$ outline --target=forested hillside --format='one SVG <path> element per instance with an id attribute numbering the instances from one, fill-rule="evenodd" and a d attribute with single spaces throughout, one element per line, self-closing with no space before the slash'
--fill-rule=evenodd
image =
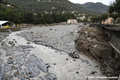
<path id="1" fill-rule="evenodd" d="M 68 13 L 66 12 L 73 13 L 80 13 L 93 14 L 97 14 L 92 11 L 87 10 L 84 8 L 75 4 L 74 4 L 67 0 L 4 0 L 7 1 L 22 8 L 26 10 L 29 10 L 35 12 L 44 12 L 45 13 L 49 12 L 53 12 Z"/>
<path id="2" fill-rule="evenodd" d="M 63 22 L 70 18 L 75 18 L 73 14 L 68 13 L 60 14 L 56 13 L 50 14 L 46 14 L 38 12 L 39 13 L 34 13 L 30 11 L 25 11 L 22 9 L 17 7 L 12 4 L 5 2 L 1 2 L 0 5 L 0 20 L 7 20 L 17 23 L 28 23 L 39 24 L 54 23 Z"/>

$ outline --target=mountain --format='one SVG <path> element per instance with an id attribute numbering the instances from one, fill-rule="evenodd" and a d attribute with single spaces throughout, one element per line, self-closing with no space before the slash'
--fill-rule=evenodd
<path id="1" fill-rule="evenodd" d="M 75 4 L 74 4 L 71 2 L 67 0 L 5 0 L 3 1 L 7 1 L 22 8 L 26 10 L 29 10 L 35 12 L 45 12 L 43 13 L 48 12 L 61 12 L 66 13 L 64 12 L 77 13 L 82 13 L 93 14 L 97 14 L 95 12 L 88 10 L 87 10 L 84 8 Z"/>
<path id="2" fill-rule="evenodd" d="M 88 2 L 84 4 L 76 4 L 83 7 L 84 8 L 94 12 L 102 14 L 107 13 L 108 9 L 108 6 L 102 3 L 98 2 L 96 3 Z"/>

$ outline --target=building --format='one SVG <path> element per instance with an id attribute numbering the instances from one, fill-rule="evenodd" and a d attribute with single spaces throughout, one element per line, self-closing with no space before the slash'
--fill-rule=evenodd
<path id="1" fill-rule="evenodd" d="M 68 19 L 67 22 L 69 24 L 74 24 L 79 22 L 75 19 Z"/>
<path id="2" fill-rule="evenodd" d="M 86 14 L 82 13 L 84 14 L 78 14 L 77 17 L 78 20 L 83 21 L 86 19 Z"/>
<path id="3" fill-rule="evenodd" d="M 114 20 L 112 17 L 110 17 L 104 21 L 102 21 L 102 24 L 110 24 L 108 25 L 113 24 Z"/>
<path id="4" fill-rule="evenodd" d="M 79 19 L 83 21 L 83 19 L 84 21 L 86 17 L 85 16 L 81 16 Z"/>
<path id="5" fill-rule="evenodd" d="M 0 28 L 4 28 L 15 27 L 15 24 L 13 22 L 7 21 L 0 21 Z"/>

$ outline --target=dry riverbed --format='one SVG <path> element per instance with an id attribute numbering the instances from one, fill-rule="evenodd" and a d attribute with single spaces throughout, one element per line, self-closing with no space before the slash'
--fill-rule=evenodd
<path id="1" fill-rule="evenodd" d="M 80 35 L 76 32 L 80 30 L 83 25 L 81 24 L 72 24 L 70 25 L 61 25 L 47 26 L 43 26 L 41 27 L 37 26 L 29 28 L 25 28 L 27 29 L 21 31 L 13 32 L 11 34 L 1 41 L 0 46 L 0 80 L 101 80 L 99 79 L 88 79 L 85 77 L 91 76 L 95 76 L 93 77 L 99 76 L 97 77 L 103 76 L 101 73 L 99 64 L 94 61 L 89 59 L 89 58 L 82 54 L 79 54 L 79 58 L 77 59 L 73 58 L 70 56 L 68 55 L 74 52 L 78 53 L 75 48 L 75 45 L 74 40 Z"/>

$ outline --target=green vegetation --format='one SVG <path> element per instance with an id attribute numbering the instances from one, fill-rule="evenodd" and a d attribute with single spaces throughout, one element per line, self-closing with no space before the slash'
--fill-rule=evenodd
<path id="1" fill-rule="evenodd" d="M 92 16 L 91 18 L 91 22 L 94 23 L 100 23 L 106 19 L 108 18 L 108 14 L 103 14 L 99 16 Z"/>
<path id="2" fill-rule="evenodd" d="M 7 8 L 7 4 L 6 6 L 7 2 L 6 4 L 2 2 L 1 4 L 0 2 L 0 20 L 8 20 L 18 23 L 18 21 L 20 16 L 18 11 L 16 9 L 18 8 L 16 8 L 11 5 L 11 8 Z"/>
<path id="3" fill-rule="evenodd" d="M 6 4 L 8 4 L 8 3 L 3 2 L 1 3 L 0 4 L 0 20 L 7 20 L 17 23 L 29 23 L 38 24 L 42 24 L 49 23 L 47 24 L 54 23 L 63 22 L 70 18 L 75 18 L 74 15 L 73 15 L 69 13 L 63 14 L 51 13 L 53 14 L 47 13 L 49 14 L 39 13 L 33 13 L 29 11 L 24 11 L 19 8 L 14 7 L 14 6 L 9 4 L 10 5 L 8 8 Z"/>
<path id="4" fill-rule="evenodd" d="M 109 8 L 109 13 L 113 13 L 120 14 L 120 0 L 114 0 L 116 1 L 112 3 Z"/>
<path id="5" fill-rule="evenodd" d="M 115 0 L 115 2 L 114 2 L 110 5 L 109 10 L 110 16 L 114 18 L 115 22 L 117 19 L 118 18 L 120 18 L 120 0 Z M 119 21 L 119 20 L 118 19 L 118 21 Z"/>
<path id="6" fill-rule="evenodd" d="M 67 0 L 39 0 L 41 1 L 37 0 L 5 0 L 1 2 L 0 7 L 0 20 L 7 20 L 17 23 L 27 23 L 31 24 L 29 23 L 38 24 L 57 23 L 66 21 L 68 19 L 77 17 L 76 15 L 81 13 L 84 14 L 90 15 L 97 14 L 96 12 L 95 14 L 93 10 L 93 12 L 82 7 L 78 5 L 74 4 Z M 99 22 L 105 18 L 107 17 L 101 17 L 105 15 L 103 15 L 101 16 L 94 16 L 90 19 L 92 19 L 92 22 Z M 87 18 L 83 20 L 84 22 L 88 22 L 88 21 L 89 16 L 88 18 Z M 5 2 L 6 1 L 8 2 Z M 50 1 L 52 2 L 49 2 Z"/>

